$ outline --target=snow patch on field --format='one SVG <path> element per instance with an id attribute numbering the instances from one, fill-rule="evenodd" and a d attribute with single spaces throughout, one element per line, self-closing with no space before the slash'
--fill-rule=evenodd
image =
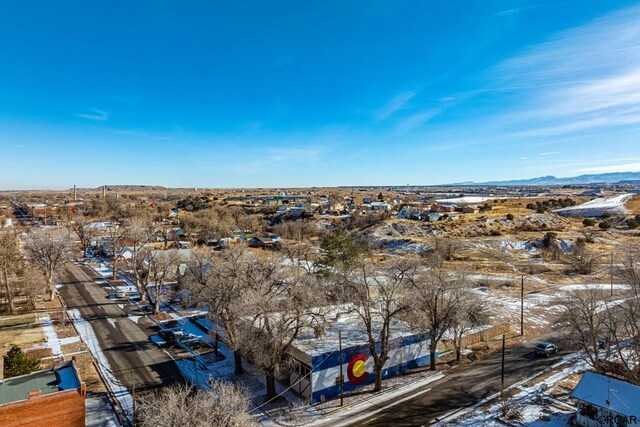
<path id="1" fill-rule="evenodd" d="M 589 290 L 595 289 L 600 290 L 610 290 L 613 286 L 610 284 L 575 284 L 571 285 L 561 286 L 559 289 L 563 291 Z M 622 284 L 614 284 L 612 289 L 617 290 L 628 290 L 632 288 L 628 285 Z"/>
<path id="2" fill-rule="evenodd" d="M 62 356 L 63 354 L 61 346 L 75 343 L 80 341 L 80 337 L 77 336 L 65 338 L 62 339 L 58 338 L 57 333 L 49 316 L 45 316 L 40 320 L 44 320 L 42 325 L 47 341 L 44 345 L 44 348 L 48 348 L 52 350 L 53 356 Z"/>
<path id="3" fill-rule="evenodd" d="M 382 246 L 386 249 L 393 252 L 397 251 L 406 252 L 410 252 L 419 253 L 424 251 L 428 249 L 428 246 L 422 243 L 417 243 L 409 240 L 393 239 L 383 238 L 379 238 L 374 240 L 374 245 Z"/>
<path id="4" fill-rule="evenodd" d="M 604 215 L 605 213 L 614 214 L 625 214 L 628 212 L 624 205 L 634 195 L 630 193 L 626 193 L 615 196 L 603 198 L 598 198 L 582 204 L 580 205 L 559 209 L 552 211 L 561 215 L 572 216 L 577 215 L 598 217 Z"/>
<path id="5" fill-rule="evenodd" d="M 469 204 L 482 203 L 494 199 L 491 197 L 467 196 L 463 197 L 443 199 L 439 199 L 435 201 L 438 203 L 445 204 Z"/>

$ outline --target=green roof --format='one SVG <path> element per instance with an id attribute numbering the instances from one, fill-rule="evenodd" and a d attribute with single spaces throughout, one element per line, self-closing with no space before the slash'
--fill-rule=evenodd
<path id="1" fill-rule="evenodd" d="M 79 382 L 71 364 L 67 363 L 59 368 L 39 371 L 29 374 L 10 378 L 0 381 L 0 405 L 4 404 L 28 399 L 28 394 L 33 391 L 40 389 L 42 395 L 49 394 L 68 389 L 74 389 L 79 387 Z"/>

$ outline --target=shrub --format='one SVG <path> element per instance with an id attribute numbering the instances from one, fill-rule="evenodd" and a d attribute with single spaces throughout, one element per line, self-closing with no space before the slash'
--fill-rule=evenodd
<path id="1" fill-rule="evenodd" d="M 506 219 L 510 221 L 512 221 L 514 219 L 514 215 L 510 213 L 506 215 Z"/>
<path id="2" fill-rule="evenodd" d="M 547 232 L 544 236 L 542 242 L 544 247 L 546 248 L 550 248 L 555 241 L 557 237 L 557 234 L 553 232 Z"/>
<path id="3" fill-rule="evenodd" d="M 610 223 L 606 221 L 603 221 L 598 224 L 599 228 L 603 230 L 607 230 L 611 228 L 611 224 Z"/>
<path id="4" fill-rule="evenodd" d="M 589 218 L 585 218 L 583 221 L 583 226 L 588 227 L 596 225 L 596 221 L 593 221 L 595 220 Z"/>

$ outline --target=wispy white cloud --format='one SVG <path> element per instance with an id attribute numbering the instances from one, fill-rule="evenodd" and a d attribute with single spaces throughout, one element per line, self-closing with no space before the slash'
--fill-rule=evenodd
<path id="1" fill-rule="evenodd" d="M 518 159 L 523 160 L 527 160 L 530 158 L 528 157 L 524 156 L 526 157 L 521 157 Z"/>
<path id="2" fill-rule="evenodd" d="M 162 140 L 167 140 L 171 138 L 167 138 L 169 137 L 154 134 L 150 134 L 150 133 L 134 129 L 116 129 L 112 132 L 119 135 L 141 137 Z"/>
<path id="3" fill-rule="evenodd" d="M 537 154 L 540 156 L 550 156 L 555 154 L 559 154 L 559 152 L 557 151 L 551 151 L 549 152 L 544 152 Z"/>
<path id="4" fill-rule="evenodd" d="M 407 132 L 417 128 L 423 125 L 436 116 L 441 113 L 442 109 L 438 108 L 433 108 L 416 113 L 409 116 L 401 120 L 396 127 L 396 130 L 400 132 Z"/>
<path id="5" fill-rule="evenodd" d="M 377 120 L 384 120 L 388 118 L 398 111 L 402 109 L 408 102 L 416 96 L 416 91 L 407 91 L 398 94 L 391 99 L 380 109 L 374 115 Z"/>
<path id="6" fill-rule="evenodd" d="M 626 172 L 640 172 L 640 161 L 635 163 L 629 163 L 609 165 L 588 167 L 581 168 L 576 170 L 577 173 L 603 173 Z"/>
<path id="7" fill-rule="evenodd" d="M 633 7 L 610 14 L 584 25 L 560 33 L 548 41 L 531 47 L 522 54 L 506 61 L 494 69 L 494 91 L 516 94 L 519 104 L 514 106 L 515 113 L 505 114 L 500 120 L 504 126 L 516 126 L 520 129 L 513 134 L 520 137 L 543 137 L 581 132 L 592 130 L 640 124 L 640 7 Z"/>
<path id="8" fill-rule="evenodd" d="M 76 113 L 75 116 L 81 118 L 94 121 L 105 121 L 109 118 L 109 114 L 107 111 L 95 109 L 92 109 L 88 111 L 90 112 L 80 113 Z"/>

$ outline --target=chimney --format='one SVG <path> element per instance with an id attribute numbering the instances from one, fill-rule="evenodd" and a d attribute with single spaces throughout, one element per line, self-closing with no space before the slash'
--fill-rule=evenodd
<path id="1" fill-rule="evenodd" d="M 73 190 L 73 200 L 76 201 L 77 201 L 77 189 L 75 184 L 74 183 Z"/>
<path id="2" fill-rule="evenodd" d="M 28 398 L 29 400 L 34 398 L 38 398 L 41 397 L 41 390 L 39 389 L 35 389 L 37 390 L 30 391 L 28 394 Z"/>
<path id="3" fill-rule="evenodd" d="M 102 190 L 102 198 L 105 199 L 106 197 L 106 185 L 103 185 Z"/>

